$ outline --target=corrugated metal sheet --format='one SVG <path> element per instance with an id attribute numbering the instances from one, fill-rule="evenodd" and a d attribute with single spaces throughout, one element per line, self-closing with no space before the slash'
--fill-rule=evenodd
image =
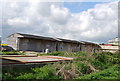
<path id="1" fill-rule="evenodd" d="M 57 61 L 62 61 L 62 60 L 73 60 L 73 58 L 69 58 L 69 57 L 60 57 L 60 56 L 37 56 L 36 57 L 34 56 L 32 57 L 32 56 L 28 56 L 28 57 L 27 56 L 14 56 L 12 57 L 12 56 L 8 56 L 9 57 L 5 56 L 5 57 L 2 57 L 3 60 L 9 60 L 9 61 L 18 62 L 16 64 L 19 63 L 20 64 L 20 63 L 44 63 L 44 62 L 57 62 Z M 9 64 L 9 63 L 3 63 L 3 64 Z M 12 64 L 12 63 L 11 64 Z M 15 64 L 15 63 L 14 64 Z"/>

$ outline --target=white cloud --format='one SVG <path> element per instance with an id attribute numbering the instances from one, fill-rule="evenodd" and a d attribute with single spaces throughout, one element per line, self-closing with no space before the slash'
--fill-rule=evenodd
<path id="1" fill-rule="evenodd" d="M 69 19 L 71 15 L 70 14 L 68 9 L 66 8 L 55 7 L 54 5 L 51 5 L 51 19 L 52 21 L 57 23 L 60 24 L 66 24 L 66 23 Z"/>
<path id="2" fill-rule="evenodd" d="M 35 34 L 54 37 L 59 37 L 73 39 L 81 40 L 85 40 L 97 42 L 97 41 L 100 42 L 107 40 L 117 35 L 117 15 L 118 9 L 117 2 L 105 3 L 101 4 L 97 4 L 94 8 L 78 13 L 70 13 L 68 8 L 62 7 L 63 3 L 51 2 L 34 2 L 31 0 L 30 1 L 22 2 L 14 2 L 4 3 L 3 9 L 4 7 L 5 9 L 5 11 L 3 11 L 3 32 L 8 32 L 7 34 L 3 33 L 6 35 L 10 34 L 14 32 L 19 32 Z M 7 31 L 11 29 L 13 31 Z M 9 27 L 7 30 L 6 27 Z"/>
<path id="3" fill-rule="evenodd" d="M 11 25 L 15 27 L 19 26 L 22 27 L 24 25 L 29 24 L 29 22 L 28 18 L 24 19 L 25 18 L 14 18 L 12 19 L 8 19 L 8 24 Z"/>

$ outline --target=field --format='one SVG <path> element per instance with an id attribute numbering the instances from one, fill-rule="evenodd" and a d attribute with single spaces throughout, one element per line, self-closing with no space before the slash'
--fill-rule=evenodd
<path id="1" fill-rule="evenodd" d="M 12 72 L 7 72 L 7 71 L 3 69 L 3 80 L 12 79 L 18 80 L 19 79 L 29 79 L 38 80 L 36 79 L 45 80 L 47 79 L 52 80 L 50 79 L 54 80 L 59 79 L 59 80 L 66 79 L 74 80 L 91 79 L 95 79 L 93 80 L 100 79 L 110 79 L 114 80 L 119 79 L 120 72 L 120 66 L 118 65 L 120 62 L 119 55 L 120 53 L 116 52 L 116 53 L 105 52 L 99 53 L 95 53 L 91 54 L 80 51 L 81 52 L 74 53 L 62 51 L 58 52 L 52 52 L 45 55 L 63 56 L 68 57 L 73 57 L 74 59 L 73 61 L 67 62 L 63 61 L 61 62 L 51 63 L 53 64 L 47 64 L 43 66 L 39 66 L 28 68 L 17 68 Z M 42 54 L 37 54 L 40 55 Z"/>

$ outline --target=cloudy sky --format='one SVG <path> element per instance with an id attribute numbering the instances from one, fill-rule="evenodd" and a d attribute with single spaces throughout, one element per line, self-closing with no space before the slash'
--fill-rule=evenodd
<path id="1" fill-rule="evenodd" d="M 19 2 L 17 1 L 9 1 L 2 2 L 2 25 L 2 29 L 1 28 L 0 31 L 2 30 L 2 36 L 3 41 L 5 41 L 7 36 L 13 33 L 17 32 L 22 33 L 31 34 L 50 37 L 58 37 L 62 38 L 73 39 L 79 40 L 96 42 L 100 43 L 103 42 L 107 42 L 109 39 L 117 37 L 118 31 L 118 3 L 117 1 L 105 2 L 83 2 L 85 1 L 77 2 L 42 2 L 38 0 L 35 2 L 32 0 L 26 0 L 24 1 Z"/>

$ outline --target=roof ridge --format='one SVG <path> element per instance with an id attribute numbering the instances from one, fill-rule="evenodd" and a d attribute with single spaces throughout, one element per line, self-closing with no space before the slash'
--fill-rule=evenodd
<path id="1" fill-rule="evenodd" d="M 58 41 L 71 42 L 77 43 L 90 44 L 96 44 L 94 43 L 85 41 L 81 41 L 73 39 L 67 39 L 61 38 L 57 37 L 59 38 L 55 37 L 51 37 L 41 36 L 38 35 L 26 34 L 21 33 L 17 32 L 19 33 L 14 33 L 10 35 L 10 36 L 14 34 L 18 34 L 23 36 L 24 37 L 29 38 L 40 39 L 47 40 Z"/>

